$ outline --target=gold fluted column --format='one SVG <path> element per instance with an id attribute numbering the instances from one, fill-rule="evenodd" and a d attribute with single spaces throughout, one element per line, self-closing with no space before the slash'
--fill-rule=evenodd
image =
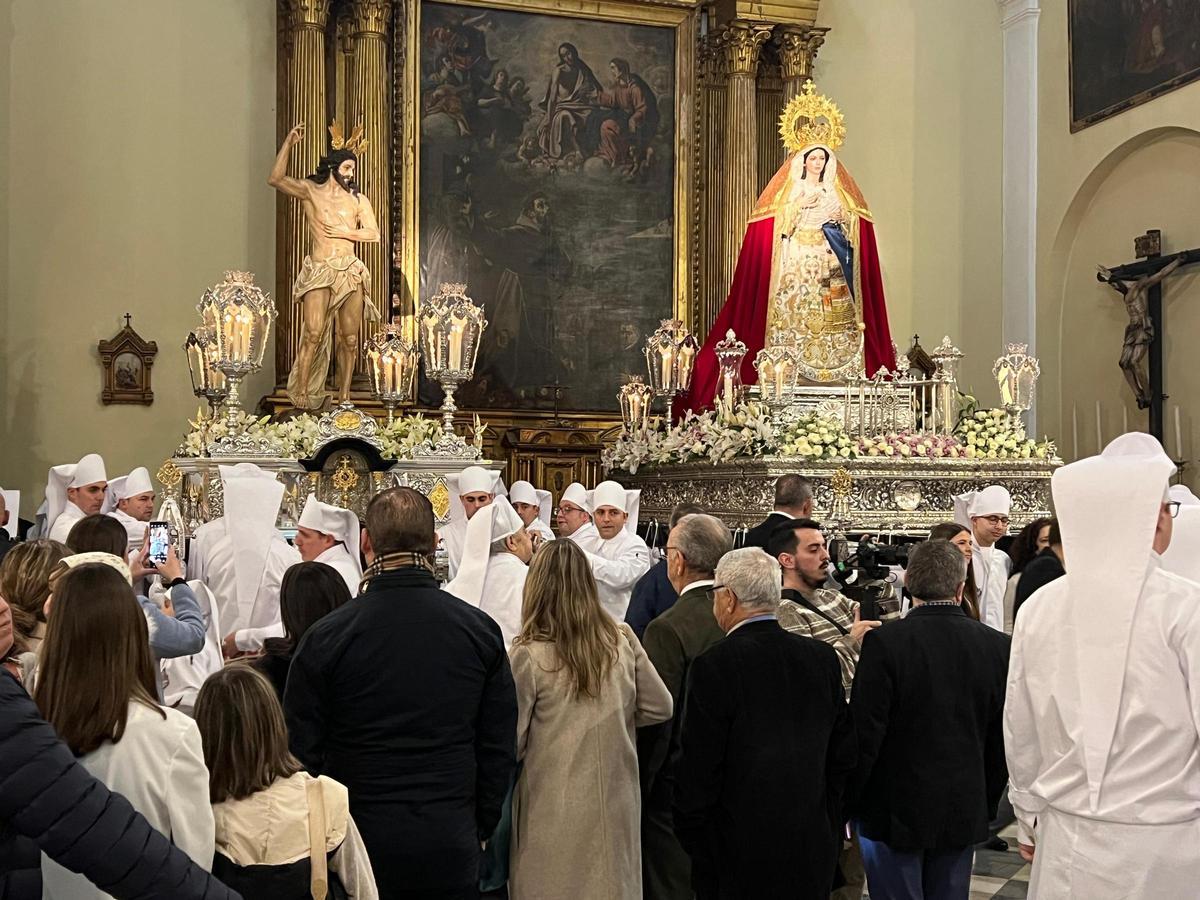
<path id="1" fill-rule="evenodd" d="M 294 123 L 303 122 L 306 126 L 305 138 L 292 152 L 288 174 L 299 179 L 312 173 L 327 150 L 326 61 L 325 31 L 331 0 L 279 0 L 278 12 L 285 32 L 283 43 L 291 52 L 278 64 L 280 73 L 286 80 L 278 115 L 281 119 L 280 128 L 284 134 Z M 275 288 L 278 315 L 276 326 L 276 380 L 279 385 L 285 384 L 298 348 L 301 322 L 292 298 L 291 287 L 310 245 L 300 202 L 279 194 Z"/>
<path id="2" fill-rule="evenodd" d="M 758 188 L 757 155 L 756 78 L 762 46 L 771 35 L 771 27 L 735 19 L 727 25 L 719 38 L 719 45 L 724 55 L 728 76 L 727 88 L 728 98 L 726 130 L 726 183 L 722 246 L 724 251 L 719 276 L 723 290 L 729 290 L 749 215 L 757 198 Z"/>
<path id="3" fill-rule="evenodd" d="M 775 28 L 774 39 L 780 62 L 780 72 L 783 83 L 784 93 L 783 101 L 785 105 L 799 95 L 805 83 L 812 78 L 813 66 L 818 50 L 822 46 L 828 29 L 797 25 L 783 25 Z"/>
<path id="4" fill-rule="evenodd" d="M 380 243 L 358 245 L 359 254 L 371 274 L 373 301 L 385 321 L 389 318 L 391 261 L 390 244 L 391 186 L 389 158 L 390 144 L 390 91 L 388 37 L 392 0 L 351 0 L 351 26 L 354 43 L 349 105 L 351 122 L 363 124 L 369 147 L 358 163 L 360 187 L 372 203 L 381 234 Z M 362 341 L 378 328 L 364 318 Z M 365 359 L 360 355 L 357 371 L 365 373 Z"/>

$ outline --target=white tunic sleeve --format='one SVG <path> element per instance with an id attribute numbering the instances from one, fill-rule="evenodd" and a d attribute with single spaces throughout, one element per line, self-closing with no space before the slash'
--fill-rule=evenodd
<path id="1" fill-rule="evenodd" d="M 1027 616 L 1016 622 L 1010 656 L 1004 715 L 1004 736 L 1009 777 L 1009 796 L 1018 820 L 1018 842 L 1033 846 L 1036 820 L 1045 804 L 1029 790 L 1041 773 L 1042 761 L 1036 723 L 1036 715 L 1026 678 L 1024 663 L 1025 640 L 1022 625 L 1031 619 Z"/>

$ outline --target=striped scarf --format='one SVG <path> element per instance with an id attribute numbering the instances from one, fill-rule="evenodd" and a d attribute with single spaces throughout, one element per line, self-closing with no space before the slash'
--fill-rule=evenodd
<path id="1" fill-rule="evenodd" d="M 364 572 L 364 576 L 360 584 L 360 593 L 365 591 L 372 579 L 382 574 L 404 569 L 422 569 L 432 576 L 435 572 L 434 565 L 430 556 L 404 551 L 396 552 L 377 556 Z"/>

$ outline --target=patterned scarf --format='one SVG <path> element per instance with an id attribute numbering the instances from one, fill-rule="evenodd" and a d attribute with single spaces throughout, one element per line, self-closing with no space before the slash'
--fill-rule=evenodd
<path id="1" fill-rule="evenodd" d="M 360 584 L 360 593 L 365 591 L 372 579 L 382 574 L 404 569 L 422 569 L 432 576 L 435 572 L 434 564 L 429 556 L 405 551 L 400 551 L 377 556 L 364 572 L 364 576 Z"/>

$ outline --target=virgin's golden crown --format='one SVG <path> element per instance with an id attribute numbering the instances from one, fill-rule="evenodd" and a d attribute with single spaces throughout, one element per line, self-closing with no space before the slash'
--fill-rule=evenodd
<path id="1" fill-rule="evenodd" d="M 810 80 L 805 86 L 801 94 L 792 100 L 786 107 L 780 121 L 780 134 L 789 153 L 793 153 L 813 144 L 822 144 L 836 151 L 844 141 L 846 132 L 843 115 L 837 105 L 829 98 L 816 92 L 815 84 Z"/>

